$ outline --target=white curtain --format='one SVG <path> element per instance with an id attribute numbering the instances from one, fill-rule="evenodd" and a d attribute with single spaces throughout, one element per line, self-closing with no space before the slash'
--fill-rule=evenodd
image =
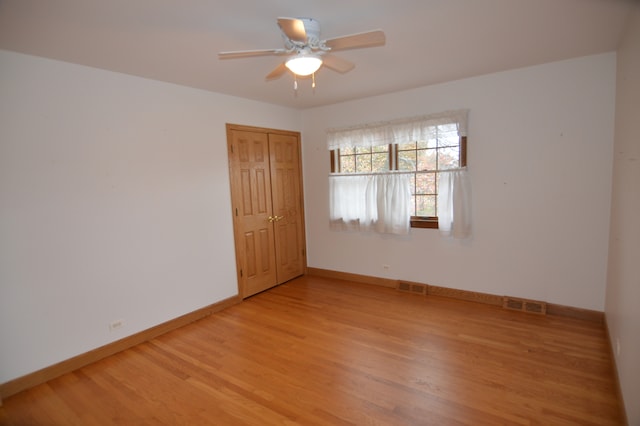
<path id="1" fill-rule="evenodd" d="M 330 188 L 330 221 L 331 229 L 336 230 L 360 230 L 361 225 L 368 228 L 371 220 L 367 213 L 372 212 L 374 209 L 366 205 L 366 197 L 365 197 L 367 186 L 370 176 L 362 175 L 353 175 L 351 176 L 330 176 L 329 180 Z"/>
<path id="2" fill-rule="evenodd" d="M 467 238 L 471 236 L 471 186 L 468 172 L 466 168 L 441 172 L 439 179 L 438 197 L 437 201 L 438 205 L 438 220 L 440 233 L 445 236 L 450 236 L 454 238 L 461 239 Z"/>
<path id="3" fill-rule="evenodd" d="M 374 231 L 379 233 L 400 234 L 408 234 L 410 229 L 410 205 L 411 199 L 409 174 L 402 174 L 391 173 L 387 174 L 351 175 L 342 175 L 330 176 L 330 223 L 331 229 L 340 230 Z"/>
<path id="4" fill-rule="evenodd" d="M 421 116 L 374 123 L 363 124 L 349 127 L 327 129 L 327 144 L 329 150 L 340 149 L 351 147 L 370 147 L 380 145 L 433 139 L 438 131 L 441 138 L 443 129 L 437 127 L 446 124 L 453 125 L 451 131 L 459 136 L 467 136 L 467 125 L 468 109 L 437 113 Z"/>

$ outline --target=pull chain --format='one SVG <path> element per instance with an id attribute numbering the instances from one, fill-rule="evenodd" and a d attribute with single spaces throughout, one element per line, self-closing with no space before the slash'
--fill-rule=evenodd
<path id="1" fill-rule="evenodd" d="M 293 86 L 296 97 L 297 96 L 298 90 L 298 83 L 297 74 L 294 73 L 294 86 Z M 313 73 L 312 76 L 312 84 L 313 92 L 315 93 L 316 84 L 315 73 Z"/>

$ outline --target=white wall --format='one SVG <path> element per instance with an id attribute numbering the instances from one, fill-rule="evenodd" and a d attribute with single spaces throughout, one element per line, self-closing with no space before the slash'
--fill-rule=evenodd
<path id="1" fill-rule="evenodd" d="M 608 280 L 606 296 L 606 316 L 613 349 L 620 343 L 620 353 L 616 355 L 616 362 L 626 407 L 629 425 L 640 425 L 640 370 L 637 365 L 640 355 L 640 281 L 640 128 L 638 121 L 640 117 L 640 6 L 635 6 L 624 37 L 618 51 L 616 112 L 611 220 L 609 253 Z"/>
<path id="2" fill-rule="evenodd" d="M 307 224 L 308 262 L 310 267 L 414 281 L 452 288 L 529 298 L 598 311 L 604 310 L 615 98 L 615 52 L 473 78 L 304 111 L 304 139 L 303 150 Z M 328 181 L 329 165 L 324 129 L 444 111 L 469 107 L 468 163 L 473 185 L 473 239 L 463 242 L 441 238 L 435 229 L 413 229 L 408 238 L 330 231 L 328 225 Z M 390 270 L 383 269 L 382 264 L 390 264 Z"/>
<path id="3" fill-rule="evenodd" d="M 95 69 L 8 52 L 0 50 L 0 343 L 0 384 L 237 294 L 226 146 L 225 122 L 299 130 L 299 111 Z M 125 327 L 110 333 L 108 323 L 122 318 Z"/>

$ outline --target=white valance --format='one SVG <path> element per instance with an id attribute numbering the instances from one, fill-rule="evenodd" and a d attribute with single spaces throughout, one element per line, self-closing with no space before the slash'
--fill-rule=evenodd
<path id="1" fill-rule="evenodd" d="M 379 145 L 429 140 L 435 137 L 438 131 L 442 137 L 442 131 L 453 131 L 459 136 L 467 136 L 467 122 L 468 110 L 464 109 L 420 116 L 383 122 L 365 124 L 343 128 L 327 129 L 327 141 L 329 150 L 360 146 L 369 147 Z"/>

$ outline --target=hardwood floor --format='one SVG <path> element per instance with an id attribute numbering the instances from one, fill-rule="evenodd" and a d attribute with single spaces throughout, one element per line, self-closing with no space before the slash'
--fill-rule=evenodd
<path id="1" fill-rule="evenodd" d="M 257 295 L 212 316 L 8 398 L 0 410 L 1 425 L 106 425 L 110 424 L 219 425 L 609 425 L 623 424 L 603 324 L 579 320 L 514 312 L 498 307 L 432 296 L 417 296 L 382 287 L 344 282 L 318 277 L 302 277 Z"/>

